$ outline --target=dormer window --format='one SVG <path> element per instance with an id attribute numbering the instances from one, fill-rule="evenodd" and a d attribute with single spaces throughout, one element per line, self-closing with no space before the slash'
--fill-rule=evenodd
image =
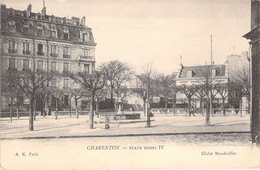
<path id="1" fill-rule="evenodd" d="M 67 40 L 68 38 L 69 40 L 69 32 L 68 27 L 64 27 L 63 35 L 63 39 Z"/>
<path id="2" fill-rule="evenodd" d="M 41 14 L 37 14 L 39 15 L 36 15 L 37 20 L 38 19 L 42 19 L 42 18 Z"/>
<path id="3" fill-rule="evenodd" d="M 212 77 L 216 77 L 217 75 L 217 71 L 218 70 L 214 69 L 212 71 Z"/>
<path id="4" fill-rule="evenodd" d="M 187 78 L 189 78 L 193 77 L 193 71 L 187 71 Z"/>
<path id="5" fill-rule="evenodd" d="M 15 21 L 9 21 L 8 24 L 9 31 L 14 32 L 16 31 Z"/>
<path id="6" fill-rule="evenodd" d="M 23 13 L 23 17 L 28 17 L 27 11 L 24 11 Z"/>
<path id="7" fill-rule="evenodd" d="M 89 41 L 89 34 L 87 33 L 83 33 L 83 41 L 85 42 Z"/>
<path id="8" fill-rule="evenodd" d="M 56 26 L 51 26 L 51 37 L 56 38 L 57 38 L 57 33 Z"/>

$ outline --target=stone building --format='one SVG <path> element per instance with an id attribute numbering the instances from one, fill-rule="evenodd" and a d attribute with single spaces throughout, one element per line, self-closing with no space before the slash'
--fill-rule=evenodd
<path id="1" fill-rule="evenodd" d="M 2 4 L 1 9 L 1 75 L 8 69 L 15 69 L 19 71 L 29 69 L 36 71 L 56 72 L 63 73 L 84 71 L 89 72 L 95 67 L 95 48 L 96 44 L 93 37 L 92 30 L 90 27 L 86 26 L 86 17 L 78 18 L 73 16 L 71 19 L 64 17 L 60 17 L 52 15 L 47 15 L 45 3 L 41 12 L 32 12 L 32 5 L 29 3 L 27 10 L 19 10 L 8 8 Z M 62 88 L 65 87 L 72 87 L 73 81 L 67 76 L 54 78 L 51 85 Z M 1 89 L 1 110 L 6 110 L 10 102 L 8 97 Z M 65 100 L 69 96 L 64 96 Z"/>
<path id="2" fill-rule="evenodd" d="M 251 132 L 252 142 L 255 143 L 260 143 L 260 87 L 260 36 L 260 1 L 258 0 L 251 0 L 251 31 L 244 35 L 245 38 L 250 40 L 249 45 L 250 43 L 251 50 L 251 54 L 252 72 L 251 70 L 252 76 L 252 90 L 251 101 L 252 106 L 251 121 Z"/>

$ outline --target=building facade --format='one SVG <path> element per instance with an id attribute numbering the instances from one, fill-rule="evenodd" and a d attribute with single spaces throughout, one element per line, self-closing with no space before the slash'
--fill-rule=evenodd
<path id="1" fill-rule="evenodd" d="M 260 36 L 260 1 L 258 0 L 251 0 L 251 31 L 244 35 L 245 38 L 250 40 L 249 45 L 250 43 L 251 49 L 251 54 L 252 72 L 251 70 L 252 75 L 252 79 L 251 102 L 252 106 L 251 121 L 251 132 L 252 142 L 255 143 L 260 143 L 260 87 Z"/>
<path id="2" fill-rule="evenodd" d="M 205 84 L 206 80 L 206 77 L 208 77 L 208 81 L 212 81 L 212 85 L 217 84 L 227 83 L 228 81 L 228 72 L 227 67 L 228 67 L 227 63 L 223 65 L 215 65 L 209 66 L 211 65 L 197 66 L 184 66 L 180 64 L 179 72 L 176 79 L 176 85 L 179 86 L 184 85 L 188 86 L 197 85 L 201 85 Z M 187 98 L 183 93 L 179 92 L 178 92 L 176 96 L 176 104 L 183 104 L 188 103 L 188 99 Z M 196 107 L 200 107 L 200 100 L 195 93 L 192 97 L 192 104 Z M 218 93 L 214 98 L 214 99 L 213 103 L 218 104 L 222 102 L 222 98 Z M 211 76 L 210 74 L 211 71 Z M 206 100 L 206 95 L 205 98 Z"/>
<path id="3" fill-rule="evenodd" d="M 85 16 L 81 18 L 73 17 L 71 19 L 64 17 L 59 17 L 52 15 L 47 15 L 45 4 L 41 12 L 37 13 L 32 12 L 32 7 L 31 3 L 26 10 L 19 10 L 8 8 L 2 4 L 1 7 L 1 75 L 6 71 L 4 70 L 13 69 L 20 71 L 28 69 L 35 71 L 39 71 L 43 70 L 47 72 L 60 73 L 65 73 L 73 72 L 73 73 L 82 71 L 91 72 L 95 66 L 95 48 L 96 44 L 93 37 L 92 29 L 86 26 Z M 63 76 L 52 79 L 51 86 L 55 86 L 61 88 L 74 86 L 73 81 L 67 76 Z M 6 110 L 10 101 L 9 96 L 1 89 L 1 111 Z"/>

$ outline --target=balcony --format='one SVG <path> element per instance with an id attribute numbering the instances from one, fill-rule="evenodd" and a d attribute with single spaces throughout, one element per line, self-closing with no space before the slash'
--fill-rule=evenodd
<path id="1" fill-rule="evenodd" d="M 63 53 L 63 58 L 70 58 L 70 55 L 64 54 Z"/>
<path id="2" fill-rule="evenodd" d="M 93 60 L 95 58 L 92 56 L 80 56 L 80 59 L 89 60 Z"/>
<path id="3" fill-rule="evenodd" d="M 37 69 L 37 72 L 44 72 L 44 70 L 42 69 Z"/>
<path id="4" fill-rule="evenodd" d="M 29 68 L 23 68 L 23 71 L 31 71 L 31 69 Z"/>
<path id="5" fill-rule="evenodd" d="M 17 68 L 13 67 L 8 67 L 8 70 L 13 71 L 17 71 Z"/>
<path id="6" fill-rule="evenodd" d="M 69 71 L 63 71 L 64 76 L 65 75 L 69 75 Z"/>
<path id="7" fill-rule="evenodd" d="M 38 55 L 44 56 L 44 52 L 40 51 L 38 51 L 37 54 Z"/>
<path id="8" fill-rule="evenodd" d="M 8 53 L 17 53 L 17 49 L 8 49 Z"/>
<path id="9" fill-rule="evenodd" d="M 50 56 L 53 57 L 58 57 L 58 54 L 54 53 L 51 53 Z"/>
<path id="10" fill-rule="evenodd" d="M 59 72 L 56 70 L 50 70 L 51 73 L 57 74 Z"/>
<path id="11" fill-rule="evenodd" d="M 23 54 L 28 54 L 28 55 L 32 53 L 29 51 L 23 51 Z"/>

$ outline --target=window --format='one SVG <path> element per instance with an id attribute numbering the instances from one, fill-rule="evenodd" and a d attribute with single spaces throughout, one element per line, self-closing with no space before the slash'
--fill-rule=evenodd
<path id="1" fill-rule="evenodd" d="M 84 64 L 84 72 L 88 74 L 89 72 L 89 64 Z"/>
<path id="2" fill-rule="evenodd" d="M 51 37 L 56 38 L 57 38 L 57 33 L 56 26 L 54 25 L 52 26 L 51 27 Z"/>
<path id="3" fill-rule="evenodd" d="M 56 71 L 56 62 L 51 62 L 51 71 L 54 72 Z"/>
<path id="4" fill-rule="evenodd" d="M 56 53 L 56 46 L 55 45 L 51 45 L 51 56 L 53 57 L 57 57 L 58 55 Z"/>
<path id="5" fill-rule="evenodd" d="M 43 44 L 38 44 L 38 48 L 37 55 L 44 55 L 43 50 Z"/>
<path id="6" fill-rule="evenodd" d="M 15 48 L 15 41 L 11 40 L 10 42 L 9 40 L 9 47 L 8 52 L 11 53 L 16 53 L 17 51 Z"/>
<path id="7" fill-rule="evenodd" d="M 29 27 L 25 26 L 23 28 L 23 33 L 27 34 L 31 34 L 30 33 Z"/>
<path id="8" fill-rule="evenodd" d="M 15 59 L 13 58 L 9 58 L 9 68 L 11 69 L 15 69 Z"/>
<path id="9" fill-rule="evenodd" d="M 37 31 L 37 36 L 42 36 L 43 34 L 43 29 L 42 28 L 38 28 Z"/>
<path id="10" fill-rule="evenodd" d="M 70 39 L 68 37 L 68 33 L 64 32 L 63 36 L 64 34 L 64 38 L 65 40 Z"/>
<path id="11" fill-rule="evenodd" d="M 51 37 L 56 38 L 56 31 L 51 31 Z"/>
<path id="12" fill-rule="evenodd" d="M 88 33 L 83 33 L 83 41 L 85 42 L 89 41 L 89 38 Z"/>
<path id="13" fill-rule="evenodd" d="M 68 87 L 69 81 L 68 79 L 64 79 L 64 87 Z"/>
<path id="14" fill-rule="evenodd" d="M 213 77 L 217 76 L 217 72 L 214 68 L 212 71 L 212 77 Z"/>
<path id="15" fill-rule="evenodd" d="M 70 57 L 69 54 L 69 47 L 63 47 L 63 57 L 65 58 L 69 58 Z"/>
<path id="16" fill-rule="evenodd" d="M 24 59 L 23 62 L 23 68 L 25 69 L 29 69 L 29 59 Z"/>
<path id="17" fill-rule="evenodd" d="M 90 50 L 88 49 L 84 49 L 83 51 L 83 55 L 86 56 L 90 56 Z"/>
<path id="18" fill-rule="evenodd" d="M 16 31 L 15 21 L 9 21 L 8 23 L 8 27 L 9 31 L 14 32 Z"/>
<path id="19" fill-rule="evenodd" d="M 52 87 L 56 87 L 57 79 L 55 78 L 54 77 L 51 81 L 51 85 Z"/>
<path id="20" fill-rule="evenodd" d="M 23 54 L 30 54 L 29 47 L 29 42 L 23 42 Z"/>
<path id="21" fill-rule="evenodd" d="M 43 69 L 43 61 L 38 61 L 38 71 L 42 71 Z"/>
<path id="22" fill-rule="evenodd" d="M 66 73 L 68 73 L 69 69 L 69 64 L 68 63 L 64 63 L 64 66 L 63 71 Z"/>
<path id="23" fill-rule="evenodd" d="M 187 71 L 187 78 L 189 78 L 193 77 L 193 71 Z"/>

